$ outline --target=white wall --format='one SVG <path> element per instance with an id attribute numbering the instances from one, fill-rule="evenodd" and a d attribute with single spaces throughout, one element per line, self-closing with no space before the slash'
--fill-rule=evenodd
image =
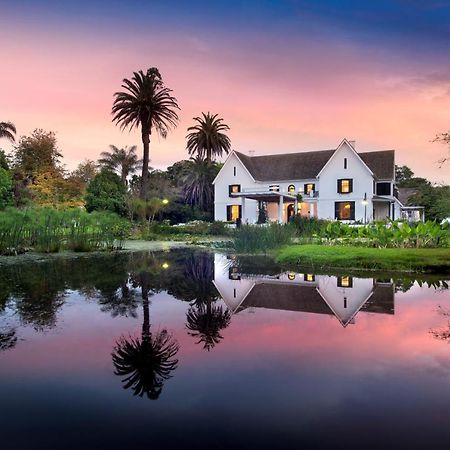
<path id="1" fill-rule="evenodd" d="M 362 202 L 366 193 L 368 202 L 366 212 L 367 221 L 372 221 L 373 178 L 365 165 L 345 141 L 333 155 L 320 174 L 320 193 L 318 205 L 318 217 L 322 219 L 335 219 L 335 201 L 355 201 L 355 220 L 364 221 L 364 206 Z M 353 192 L 348 194 L 341 194 L 337 192 L 337 180 L 348 178 L 353 179 Z M 344 158 L 347 158 L 347 169 L 344 169 Z"/>

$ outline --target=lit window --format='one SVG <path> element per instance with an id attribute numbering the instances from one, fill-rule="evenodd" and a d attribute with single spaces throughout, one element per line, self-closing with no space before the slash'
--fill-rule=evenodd
<path id="1" fill-rule="evenodd" d="M 292 281 L 293 280 L 295 279 L 295 273 L 291 272 L 289 273 L 288 274 L 288 279 Z"/>
<path id="2" fill-rule="evenodd" d="M 353 180 L 351 179 L 341 179 L 337 180 L 337 189 L 338 193 L 351 193 L 353 190 Z"/>
<path id="3" fill-rule="evenodd" d="M 229 279 L 232 280 L 240 280 L 241 278 L 239 271 L 239 268 L 235 266 L 231 266 L 229 270 Z"/>
<path id="4" fill-rule="evenodd" d="M 304 277 L 304 281 L 310 282 L 314 282 L 315 280 L 315 276 L 312 274 L 305 274 Z"/>
<path id="5" fill-rule="evenodd" d="M 237 193 L 241 192 L 241 186 L 237 184 L 233 184 L 235 185 L 229 185 L 229 195 L 231 195 L 233 193 Z"/>
<path id="6" fill-rule="evenodd" d="M 295 192 L 295 186 L 291 184 L 291 185 L 288 186 L 288 192 L 292 194 L 296 193 Z"/>
<path id="7" fill-rule="evenodd" d="M 239 205 L 232 205 L 231 210 L 231 220 L 237 220 L 239 217 Z"/>
<path id="8" fill-rule="evenodd" d="M 335 219 L 340 220 L 355 220 L 355 202 L 335 202 Z"/>
<path id="9" fill-rule="evenodd" d="M 346 276 L 341 276 L 337 278 L 337 286 L 340 287 L 347 288 L 351 288 L 353 284 L 353 280 L 352 277 Z"/>
<path id="10" fill-rule="evenodd" d="M 304 194 L 309 195 L 315 191 L 315 184 L 313 183 L 309 183 L 304 185 Z"/>

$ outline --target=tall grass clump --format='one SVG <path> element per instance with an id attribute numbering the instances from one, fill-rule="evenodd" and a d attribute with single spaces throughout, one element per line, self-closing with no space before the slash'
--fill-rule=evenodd
<path id="1" fill-rule="evenodd" d="M 60 210 L 49 208 L 34 208 L 26 210 L 19 210 L 12 208 L 0 212 L 0 254 L 8 255 L 21 253 L 31 248 L 38 252 L 51 253 L 58 252 L 63 250 L 80 251 L 109 250 L 118 249 L 122 247 L 124 239 L 129 235 L 129 223 L 112 212 L 98 212 L 90 214 L 83 210 L 78 209 Z"/>
<path id="2" fill-rule="evenodd" d="M 233 237 L 233 247 L 236 252 L 241 253 L 261 253 L 290 243 L 295 234 L 295 228 L 290 225 L 272 224 L 268 226 L 243 225 L 234 232 Z"/>

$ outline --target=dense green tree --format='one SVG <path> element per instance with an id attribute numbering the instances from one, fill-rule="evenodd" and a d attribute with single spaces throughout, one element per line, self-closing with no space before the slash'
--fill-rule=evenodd
<path id="1" fill-rule="evenodd" d="M 15 142 L 15 140 L 16 128 L 14 124 L 10 122 L 0 122 L 0 138 L 5 138 L 11 141 L 11 142 Z"/>
<path id="2" fill-rule="evenodd" d="M 21 171 L 27 176 L 34 176 L 39 173 L 46 172 L 61 172 L 60 160 L 62 156 L 57 147 L 56 135 L 52 132 L 47 132 L 41 129 L 37 129 L 29 136 L 22 136 L 18 144 L 14 147 L 13 160 L 15 170 Z"/>
<path id="3" fill-rule="evenodd" d="M 1 148 L 0 150 L 0 168 L 2 168 L 6 170 L 10 170 L 9 165 L 8 158 L 5 152 Z"/>
<path id="4" fill-rule="evenodd" d="M 120 148 L 110 144 L 110 152 L 102 152 L 101 157 L 98 162 L 102 166 L 113 171 L 117 171 L 121 178 L 123 184 L 127 186 L 127 177 L 135 172 L 140 167 L 141 163 L 136 154 L 136 146 Z"/>
<path id="5" fill-rule="evenodd" d="M 13 190 L 12 179 L 11 175 L 8 171 L 1 167 L 0 168 L 0 210 L 5 208 L 7 206 L 12 205 L 13 201 Z"/>
<path id="6" fill-rule="evenodd" d="M 126 190 L 119 176 L 109 170 L 103 169 L 100 173 L 96 175 L 92 181 L 88 185 L 85 198 L 86 206 L 87 211 L 91 212 L 95 210 L 105 210 L 114 212 L 120 215 L 125 215 L 126 211 L 125 204 L 125 200 Z"/>
<path id="7" fill-rule="evenodd" d="M 213 209 L 214 197 L 214 189 L 212 183 L 219 170 L 219 166 L 216 164 L 207 160 L 203 160 L 198 157 L 191 160 L 189 165 L 187 165 L 182 179 L 183 186 L 182 187 L 184 197 L 187 203 L 205 211 L 210 211 Z"/>
<path id="8" fill-rule="evenodd" d="M 207 161 L 211 161 L 215 157 L 220 157 L 223 153 L 228 154 L 231 148 L 231 142 L 229 138 L 224 132 L 229 130 L 229 126 L 224 123 L 222 118 L 219 118 L 217 114 L 212 115 L 208 112 L 207 114 L 203 113 L 201 117 L 196 117 L 192 119 L 198 123 L 196 125 L 188 128 L 187 143 L 187 151 L 192 156 L 196 156 Z"/>
<path id="9" fill-rule="evenodd" d="M 149 153 L 150 137 L 154 129 L 161 138 L 166 138 L 169 130 L 176 127 L 179 119 L 176 110 L 179 110 L 177 99 L 171 95 L 172 91 L 164 85 L 161 75 L 158 69 L 154 67 L 149 69 L 144 74 L 142 71 L 134 72 L 131 80 L 124 79 L 122 86 L 123 90 L 114 94 L 115 99 L 112 107 L 113 121 L 123 129 L 141 128 L 141 136 L 143 144 L 143 152 L 141 186 L 140 193 L 141 198 L 145 197 L 147 182 L 147 175 L 149 167 Z"/>

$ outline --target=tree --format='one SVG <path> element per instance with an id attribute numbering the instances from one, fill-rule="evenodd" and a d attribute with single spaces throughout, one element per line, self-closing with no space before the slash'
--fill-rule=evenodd
<path id="1" fill-rule="evenodd" d="M 176 110 L 180 110 L 176 98 L 171 95 L 172 91 L 164 85 L 161 75 L 158 69 L 154 67 L 147 70 L 145 74 L 141 71 L 134 72 L 131 80 L 124 79 L 122 85 L 123 91 L 115 93 L 112 110 L 113 120 L 123 130 L 127 128 L 131 129 L 140 127 L 143 146 L 142 174 L 140 196 L 144 199 L 147 183 L 147 176 L 149 165 L 149 153 L 150 137 L 154 129 L 161 138 L 166 138 L 170 129 L 176 127 L 179 119 Z"/>
<path id="2" fill-rule="evenodd" d="M 5 208 L 5 207 L 13 204 L 12 178 L 9 172 L 1 167 L 0 168 L 0 210 Z"/>
<path id="3" fill-rule="evenodd" d="M 182 179 L 183 181 L 183 192 L 186 202 L 203 210 L 207 211 L 211 211 L 213 207 L 214 197 L 213 181 L 217 174 L 219 169 L 216 164 L 207 160 L 203 160 L 198 157 L 191 160 L 189 165 L 187 165 Z"/>
<path id="4" fill-rule="evenodd" d="M 221 157 L 223 153 L 228 154 L 231 147 L 231 142 L 229 138 L 224 132 L 230 129 L 217 114 L 212 115 L 208 112 L 207 114 L 202 113 L 202 117 L 196 117 L 192 119 L 198 124 L 187 129 L 191 132 L 186 136 L 187 140 L 187 150 L 191 157 L 195 155 L 202 159 L 210 161 L 217 156 Z"/>
<path id="5" fill-rule="evenodd" d="M 5 170 L 9 170 L 9 166 L 8 157 L 5 152 L 1 149 L 0 150 L 0 168 L 2 168 Z"/>
<path id="6" fill-rule="evenodd" d="M 62 156 L 57 147 L 56 136 L 54 132 L 46 132 L 41 129 L 37 129 L 29 136 L 22 136 L 18 144 L 14 149 L 13 160 L 15 169 L 21 171 L 27 176 L 33 176 L 41 172 L 62 172 L 60 164 L 60 160 Z"/>
<path id="7" fill-rule="evenodd" d="M 79 179 L 82 182 L 87 185 L 99 172 L 97 165 L 93 160 L 86 159 L 77 165 L 77 169 L 72 172 L 71 177 Z"/>
<path id="8" fill-rule="evenodd" d="M 136 146 L 121 148 L 120 149 L 114 145 L 110 145 L 111 152 L 102 152 L 101 157 L 98 162 L 102 166 L 113 171 L 117 171 L 121 178 L 123 184 L 127 186 L 127 177 L 134 172 L 140 167 L 141 163 L 136 154 Z"/>
<path id="9" fill-rule="evenodd" d="M 11 141 L 11 142 L 15 142 L 15 140 L 16 128 L 14 124 L 10 122 L 0 122 L 0 138 L 5 138 Z"/>
<path id="10" fill-rule="evenodd" d="M 448 155 L 450 155 L 450 132 L 444 132 L 446 133 L 437 134 L 433 142 L 439 142 L 445 144 L 449 147 L 448 150 Z M 449 156 L 440 159 L 438 162 L 441 168 L 445 163 L 446 163 L 450 161 L 450 156 Z"/>
<path id="11" fill-rule="evenodd" d="M 126 213 L 125 202 L 125 197 L 126 193 L 125 188 L 119 176 L 109 170 L 103 169 L 88 185 L 85 198 L 86 205 L 86 209 L 89 213 L 95 210 L 105 210 L 114 212 L 120 215 L 124 215 Z"/>

